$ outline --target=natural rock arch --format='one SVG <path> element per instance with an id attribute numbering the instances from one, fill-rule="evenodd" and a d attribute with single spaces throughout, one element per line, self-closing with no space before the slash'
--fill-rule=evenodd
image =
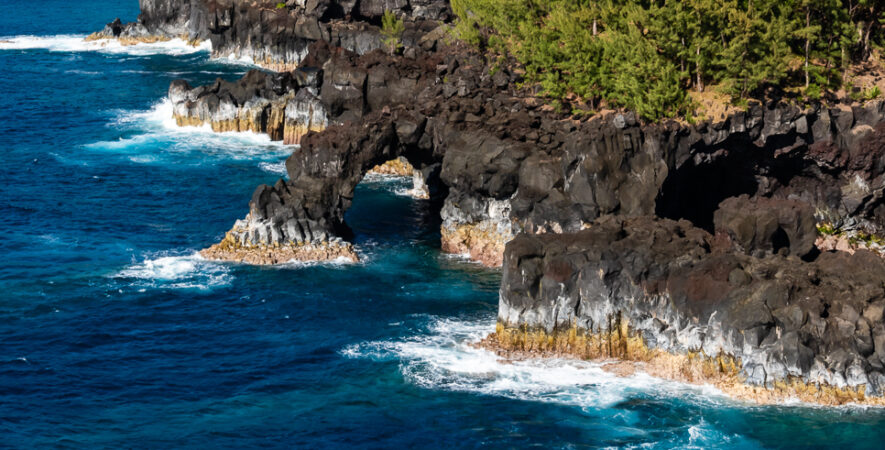
<path id="1" fill-rule="evenodd" d="M 324 260 L 342 258 L 357 260 L 358 256 L 347 240 L 353 235 L 344 220 L 344 214 L 352 204 L 356 187 L 371 168 L 404 155 L 417 169 L 432 175 L 435 169 L 431 148 L 418 142 L 428 121 L 424 118 L 404 114 L 390 120 L 373 123 L 354 139 L 340 127 L 332 127 L 324 133 L 308 134 L 301 148 L 295 150 L 286 163 L 289 181 L 279 180 L 274 186 L 262 185 L 255 190 L 249 205 L 251 210 L 245 219 L 238 221 L 221 242 L 203 251 L 203 255 L 215 259 L 239 261 L 262 264 L 273 264 L 295 259 Z"/>

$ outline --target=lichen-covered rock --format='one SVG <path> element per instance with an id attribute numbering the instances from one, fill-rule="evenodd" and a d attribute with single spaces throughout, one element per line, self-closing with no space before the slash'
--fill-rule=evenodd
<path id="1" fill-rule="evenodd" d="M 327 236 L 320 227 L 315 230 L 310 228 L 309 222 L 290 220 L 281 226 L 272 224 L 267 220 L 254 219 L 250 213 L 245 219 L 237 221 L 220 242 L 199 252 L 204 258 L 222 261 L 229 261 L 260 265 L 269 265 L 297 261 L 338 261 L 359 262 L 359 257 L 351 244 L 340 239 Z"/>
<path id="2" fill-rule="evenodd" d="M 398 176 L 405 177 L 412 177 L 416 171 L 414 167 L 410 164 L 406 158 L 402 157 L 398 157 L 398 158 L 387 161 L 383 164 L 377 165 L 371 169 L 368 173 L 378 175 Z"/>

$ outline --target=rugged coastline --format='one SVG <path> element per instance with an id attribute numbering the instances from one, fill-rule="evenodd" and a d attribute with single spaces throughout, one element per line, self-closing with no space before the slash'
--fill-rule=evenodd
<path id="1" fill-rule="evenodd" d="M 710 383 L 737 397 L 767 403 L 795 399 L 829 405 L 853 403 L 882 405 L 885 391 L 885 261 L 867 245 L 849 245 L 827 236 L 885 235 L 885 103 L 881 101 L 799 105 L 787 101 L 755 102 L 724 118 L 692 124 L 674 121 L 648 124 L 624 109 L 584 117 L 556 111 L 528 89 L 517 87 L 523 78 L 517 65 L 493 65 L 477 50 L 451 40 L 445 29 L 452 14 L 446 1 L 288 2 L 281 8 L 269 3 L 145 0 L 137 24 L 111 23 L 99 36 L 120 39 L 152 39 L 156 36 L 187 36 L 188 41 L 211 40 L 214 56 L 247 57 L 271 71 L 250 71 L 241 80 L 194 87 L 179 79 L 168 90 L 180 126 L 209 124 L 215 131 L 255 131 L 298 146 L 286 162 L 289 180 L 256 188 L 245 219 L 237 221 L 222 241 L 201 252 L 206 258 L 272 265 L 292 260 L 358 260 L 343 214 L 352 203 L 356 185 L 370 172 L 412 176 L 419 196 L 440 205 L 441 248 L 503 271 L 497 331 L 482 344 L 510 356 L 566 355 L 588 359 L 611 358 L 634 362 L 653 375 L 685 381 Z M 388 10 L 405 22 L 397 51 L 386 47 L 377 21 Z"/>

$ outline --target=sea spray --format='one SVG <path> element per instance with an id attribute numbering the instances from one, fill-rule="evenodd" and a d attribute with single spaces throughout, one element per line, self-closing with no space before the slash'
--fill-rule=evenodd
<path id="1" fill-rule="evenodd" d="M 57 35 L 53 36 L 24 36 L 0 37 L 0 51 L 9 50 L 47 50 L 51 52 L 98 52 L 110 54 L 120 54 L 144 56 L 162 54 L 177 56 L 211 51 L 211 43 L 206 40 L 195 47 L 178 38 L 165 41 L 150 43 L 140 43 L 132 45 L 123 45 L 119 41 L 111 39 L 91 41 L 86 41 L 84 35 Z"/>

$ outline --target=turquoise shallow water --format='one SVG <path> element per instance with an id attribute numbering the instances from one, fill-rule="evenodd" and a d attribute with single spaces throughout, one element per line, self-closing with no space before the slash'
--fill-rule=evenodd
<path id="1" fill-rule="evenodd" d="M 804 406 L 758 407 L 729 401 L 715 392 L 644 377 L 617 379 L 590 363 L 547 361 L 507 364 L 467 345 L 493 330 L 500 273 L 438 253 L 438 222 L 428 204 L 398 195 L 405 182 L 379 179 L 361 184 L 348 217 L 365 263 L 267 268 L 205 262 L 193 254 L 216 240 L 244 213 L 253 187 L 282 177 L 282 163 L 291 149 L 248 134 L 219 134 L 170 126 L 168 105 L 162 101 L 170 80 L 183 77 L 193 84 L 236 78 L 248 68 L 209 59 L 207 52 L 174 45 L 120 49 L 88 47 L 77 39 L 117 16 L 132 20 L 137 14 L 137 1 L 30 2 L 9 0 L 0 21 L 0 37 L 13 43 L 0 43 L 0 165 L 0 446 L 123 447 L 480 447 L 559 447 L 739 448 L 878 447 L 885 439 L 885 411 L 859 408 L 821 409 Z"/>

